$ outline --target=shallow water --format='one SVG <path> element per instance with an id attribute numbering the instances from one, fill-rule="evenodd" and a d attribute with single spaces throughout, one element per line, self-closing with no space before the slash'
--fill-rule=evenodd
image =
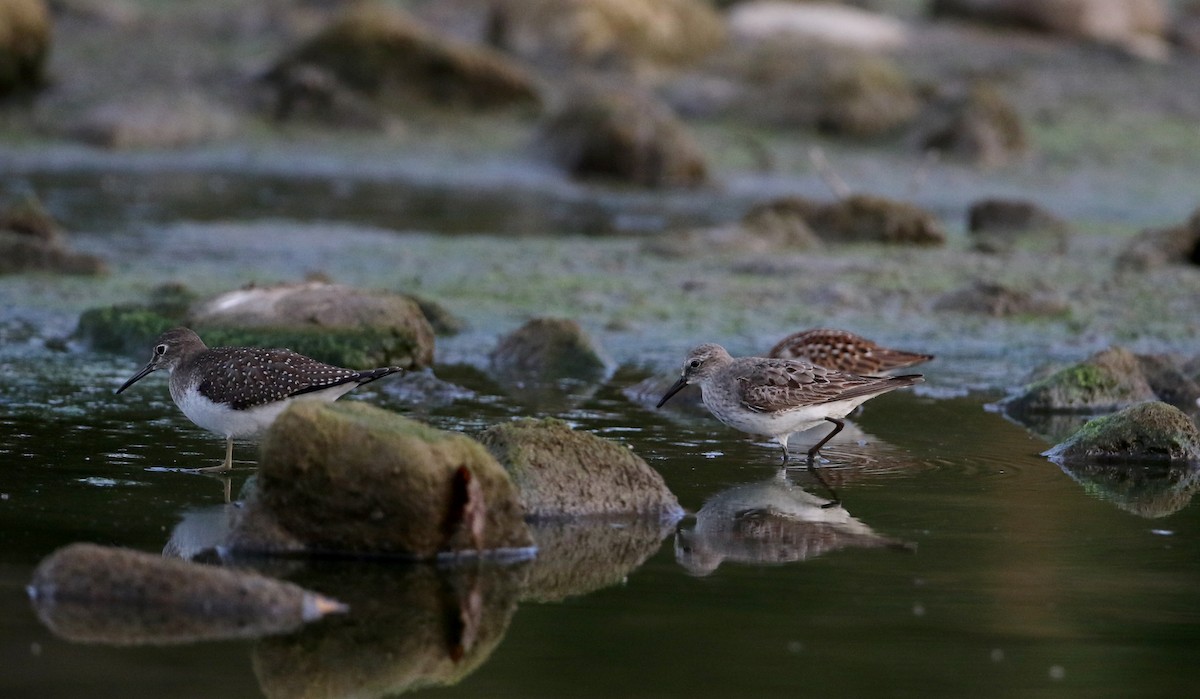
<path id="1" fill-rule="evenodd" d="M 0 394 L 0 697 L 382 696 L 403 691 L 466 697 L 755 696 L 1182 696 L 1200 679 L 1192 659 L 1200 637 L 1200 513 L 1189 502 L 1200 480 L 1191 468 L 1066 471 L 1038 454 L 1051 444 L 985 407 L 999 392 L 968 392 L 966 386 L 1005 384 L 1012 372 L 985 377 L 983 366 L 945 357 L 930 365 L 928 390 L 890 394 L 870 402 L 827 451 L 821 474 L 843 499 L 844 509 L 821 509 L 826 490 L 803 468 L 779 476 L 776 447 L 747 438 L 705 418 L 645 409 L 621 393 L 645 374 L 628 365 L 596 391 L 505 394 L 476 370 L 499 326 L 483 325 L 439 349 L 438 376 L 473 391 L 438 404 L 415 398 L 400 381 L 382 382 L 353 396 L 471 435 L 510 417 L 549 414 L 628 445 L 661 472 L 690 515 L 673 527 L 543 532 L 543 553 L 532 562 L 437 570 L 394 563 L 267 564 L 265 570 L 350 602 L 352 612 L 283 637 L 159 646 L 71 642 L 40 622 L 24 592 L 37 562 L 63 544 L 87 541 L 153 551 L 202 548 L 223 519 L 226 482 L 183 470 L 212 464 L 223 456 L 223 443 L 192 426 L 171 404 L 161 377 L 148 379 L 118 398 L 111 391 L 142 365 L 138 358 L 46 349 L 40 339 L 68 332 L 78 301 L 13 296 L 1 321 Z M 243 265 L 299 277 L 329 248 L 275 255 L 245 240 L 242 259 L 222 254 L 210 239 L 231 211 L 213 214 L 192 199 L 211 195 L 211 178 L 175 183 L 181 199 L 171 201 L 159 188 L 143 208 L 129 192 L 154 180 L 134 177 L 105 195 L 94 179 L 48 176 L 34 180 L 48 203 L 74 221 L 82 248 L 119 255 L 116 278 L 103 293 L 133 299 L 164 277 L 223 281 Z M 297 215 L 294 207 L 329 200 L 328 185 L 284 191 L 280 210 L 296 217 L 385 226 L 396 211 L 354 212 L 353 202 Z M 350 283 L 378 283 L 390 259 L 357 257 L 330 270 Z M 535 203 L 525 218 L 549 229 L 589 217 L 560 202 L 561 208 Z M 452 232 L 495 229 L 516 210 L 501 197 Z M 229 490 L 236 495 L 254 474 L 255 447 L 241 444 Z M 71 296 L 87 283 L 33 279 L 8 287 Z M 253 198 L 262 182 L 254 179 L 247 217 L 288 228 Z M 368 249 L 388 233 L 356 231 L 342 240 Z M 716 207 L 679 205 L 690 217 L 720 219 Z M 636 211 L 627 199 L 612 210 Z"/>
<path id="2" fill-rule="evenodd" d="M 691 515 L 646 548 L 645 562 L 621 560 L 614 571 L 569 571 L 586 580 L 581 586 L 500 596 L 477 651 L 455 662 L 439 636 L 422 626 L 409 598 L 425 574 L 397 563 L 326 565 L 283 571 L 290 578 L 352 602 L 350 618 L 324 621 L 285 638 L 154 647 L 77 644 L 57 637 L 35 617 L 23 590 L 37 561 L 62 544 L 83 540 L 156 551 L 186 535 L 175 526 L 219 514 L 224 499 L 221 479 L 177 471 L 220 459 L 222 445 L 178 416 L 157 379 L 114 401 L 108 387 L 130 370 L 124 358 L 88 359 L 76 374 L 78 355 L 54 354 L 11 360 L 8 369 L 37 378 L 6 395 L 0 587 L 4 696 L 251 696 L 287 694 L 300 676 L 313 697 L 330 690 L 381 693 L 459 680 L 439 696 L 790 696 L 812 692 L 826 695 L 1019 696 L 1180 696 L 1197 678 L 1191 658 L 1200 635 L 1193 587 L 1200 574 L 1200 515 L 1188 503 L 1196 479 L 1184 480 L 1167 504 L 1135 515 L 1139 490 L 1076 479 L 1037 454 L 1048 445 L 982 406 L 985 396 L 938 400 L 897 393 L 872 401 L 829 451 L 822 471 L 844 500 L 845 516 L 821 523 L 824 489 L 801 468 L 779 478 L 775 450 L 702 419 L 653 415 L 622 399 L 617 381 L 563 413 L 574 425 L 627 443 L 659 470 Z M 489 422 L 527 411 L 477 385 L 482 398 L 421 411 L 388 386 L 356 396 L 404 412 L 422 412 L 437 426 L 473 433 Z M 721 519 L 756 509 L 791 513 L 771 526 L 722 526 Z M 254 447 L 239 444 L 233 490 L 253 474 Z M 516 574 L 503 568 L 472 572 L 475 586 Z M 339 674 L 339 665 L 352 656 L 372 669 Z M 450 378 L 470 386 L 472 373 L 447 369 Z"/>

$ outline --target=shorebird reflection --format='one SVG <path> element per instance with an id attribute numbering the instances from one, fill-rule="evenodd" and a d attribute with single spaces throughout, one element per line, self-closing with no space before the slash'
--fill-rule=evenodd
<path id="1" fill-rule="evenodd" d="M 804 561 L 845 547 L 886 548 L 911 551 L 916 545 L 879 535 L 839 505 L 831 507 L 832 501 L 811 494 L 789 480 L 784 473 L 763 481 L 737 486 L 721 492 L 709 499 L 696 514 L 694 527 L 676 530 L 675 558 L 690 574 L 702 576 L 711 574 L 725 561 L 763 565 Z"/>

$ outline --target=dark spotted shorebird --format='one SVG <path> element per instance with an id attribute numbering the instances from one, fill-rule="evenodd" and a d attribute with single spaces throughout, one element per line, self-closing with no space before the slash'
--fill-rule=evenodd
<path id="1" fill-rule="evenodd" d="M 863 402 L 887 392 L 923 381 L 923 376 L 916 374 L 887 377 L 867 376 L 821 367 L 802 360 L 755 357 L 732 358 L 720 344 L 702 344 L 691 351 L 684 362 L 680 379 L 668 390 L 656 407 L 660 407 L 687 384 L 699 384 L 703 402 L 713 415 L 728 426 L 750 434 L 769 437 L 781 445 L 785 466 L 789 459 L 788 440 L 792 434 L 809 429 L 828 421 L 834 425 L 834 429 L 807 452 L 810 466 L 822 446 L 844 428 L 843 418 Z"/>
<path id="2" fill-rule="evenodd" d="M 160 369 L 169 372 L 169 393 L 182 412 L 196 425 L 226 438 L 226 456 L 223 465 L 198 470 L 221 471 L 232 468 L 233 440 L 261 433 L 292 402 L 298 400 L 334 401 L 353 389 L 402 370 L 399 366 L 360 371 L 332 366 L 287 349 L 244 347 L 208 347 L 194 331 L 181 327 L 164 332 L 156 341 L 148 364 L 115 391 L 119 394 L 144 377 Z"/>
<path id="3" fill-rule="evenodd" d="M 883 347 L 868 339 L 845 330 L 820 328 L 793 333 L 780 341 L 766 354 L 770 358 L 798 359 L 826 368 L 862 375 L 880 375 L 932 360 L 932 355 L 911 352 Z"/>

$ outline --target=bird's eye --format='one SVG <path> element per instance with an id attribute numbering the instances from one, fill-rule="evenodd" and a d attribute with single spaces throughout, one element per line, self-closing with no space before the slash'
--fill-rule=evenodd
<path id="1" fill-rule="evenodd" d="M 696 369 L 700 367 L 701 363 L 699 359 L 694 359 L 689 362 L 689 368 Z"/>
<path id="2" fill-rule="evenodd" d="M 156 356 L 160 356 L 164 355 L 167 349 L 167 344 L 159 344 L 154 348 L 154 352 Z"/>

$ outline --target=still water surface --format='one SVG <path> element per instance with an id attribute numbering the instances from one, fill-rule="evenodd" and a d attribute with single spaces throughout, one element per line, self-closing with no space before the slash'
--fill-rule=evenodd
<path id="1" fill-rule="evenodd" d="M 567 559 L 548 571 L 523 565 L 444 571 L 392 564 L 324 564 L 267 570 L 349 601 L 353 612 L 281 638 L 157 647 L 77 644 L 57 637 L 38 621 L 23 591 L 37 562 L 60 545 L 83 540 L 161 552 L 182 523 L 217 519 L 224 504 L 220 479 L 172 470 L 208 464 L 222 457 L 223 445 L 179 416 L 159 381 L 117 402 L 108 393 L 131 368 L 125 358 L 47 352 L 8 359 L 6 400 L 0 509 L 0 695 L 7 697 L 212 697 L 386 695 L 406 690 L 438 696 L 490 697 L 733 696 L 1185 696 L 1200 676 L 1193 660 L 1200 634 L 1200 517 L 1189 503 L 1195 474 L 1160 470 L 1139 478 L 1070 474 L 1037 454 L 1048 444 L 983 407 L 987 395 L 940 400 L 901 392 L 872 401 L 828 453 L 825 475 L 840 490 L 846 512 L 840 521 L 802 524 L 825 493 L 802 468 L 779 478 L 773 449 L 704 419 L 652 414 L 622 398 L 623 375 L 562 414 L 576 426 L 627 443 L 658 469 L 692 515 L 635 545 L 581 552 L 598 538 L 563 533 L 550 555 Z M 527 412 L 477 386 L 479 397 L 428 410 L 410 404 L 404 393 L 387 385 L 356 396 L 402 412 L 420 412 L 438 427 L 475 433 L 488 423 Z M 484 602 L 466 652 L 444 615 L 473 594 Z M 243 444 L 232 485 L 235 493 L 253 473 L 254 448 Z M 448 378 L 470 386 L 474 373 L 447 368 Z"/>

